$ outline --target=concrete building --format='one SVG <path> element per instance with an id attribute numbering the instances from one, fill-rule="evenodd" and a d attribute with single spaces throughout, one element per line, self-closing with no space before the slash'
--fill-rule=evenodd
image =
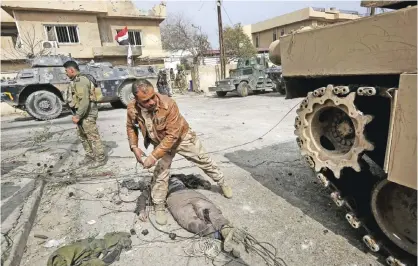
<path id="1" fill-rule="evenodd" d="M 349 20 L 357 19 L 361 17 L 359 13 L 355 11 L 350 11 L 338 10 L 334 8 L 329 9 L 308 7 L 303 9 L 253 24 L 244 26 L 244 31 L 251 39 L 256 48 L 263 49 L 268 49 L 269 45 L 283 35 L 291 33 L 293 30 L 297 30 L 306 26 L 313 26 L 313 27 L 326 25 Z"/>
<path id="2" fill-rule="evenodd" d="M 162 64 L 166 54 L 162 49 L 159 24 L 166 18 L 166 7 L 163 2 L 150 10 L 138 10 L 130 0 L 64 1 L 60 0 L 38 1 L 14 1 L 6 0 L 1 2 L 1 57 L 2 71 L 5 71 L 22 68 L 24 64 L 25 55 L 32 51 L 36 55 L 43 50 L 50 53 L 65 54 L 80 60 L 110 61 L 114 64 L 126 64 L 128 46 L 119 45 L 113 37 L 127 25 L 135 64 Z M 52 48 L 45 49 L 43 45 L 45 41 L 52 41 Z"/>

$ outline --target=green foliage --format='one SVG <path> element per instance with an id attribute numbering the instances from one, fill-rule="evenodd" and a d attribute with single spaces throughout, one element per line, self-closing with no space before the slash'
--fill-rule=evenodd
<path id="1" fill-rule="evenodd" d="M 229 62 L 230 61 L 239 58 L 250 58 L 256 55 L 256 49 L 252 43 L 249 37 L 244 33 L 243 28 L 240 23 L 238 23 L 232 27 L 228 26 L 224 28 L 223 33 L 225 54 Z"/>

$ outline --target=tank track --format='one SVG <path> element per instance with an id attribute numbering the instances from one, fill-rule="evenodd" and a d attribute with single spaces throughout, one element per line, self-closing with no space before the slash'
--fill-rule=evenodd
<path id="1" fill-rule="evenodd" d="M 362 138 L 363 143 L 367 144 L 363 151 L 357 152 L 358 158 L 358 165 L 353 163 L 350 165 L 346 163 L 344 172 L 342 165 L 334 165 L 333 169 L 326 167 L 323 160 L 315 160 L 312 152 L 306 150 L 306 135 L 300 133 L 303 123 L 298 116 L 295 121 L 295 134 L 298 136 L 297 141 L 304 157 L 310 167 L 315 171 L 317 180 L 329 193 L 331 199 L 337 206 L 345 211 L 345 216 L 346 220 L 353 228 L 363 232 L 362 242 L 373 252 L 384 256 L 386 264 L 392 266 L 402 266 L 417 265 L 416 261 L 416 257 L 405 252 L 392 243 L 383 233 L 374 219 L 370 206 L 370 199 L 364 204 L 364 196 L 370 197 L 374 188 L 382 179 L 371 173 L 369 166 L 362 157 L 365 150 L 371 150 L 373 146 L 364 138 Z M 336 100 L 335 96 L 343 96 L 348 95 L 352 98 L 353 92 L 358 96 L 372 96 L 391 97 L 390 91 L 395 89 L 353 86 L 336 86 L 328 85 L 327 87 L 320 88 L 311 93 L 302 102 L 298 114 L 299 116 L 301 110 L 308 108 L 311 113 L 313 104 L 308 101 L 314 97 L 320 97 L 333 91 L 332 99 Z M 360 188 L 357 187 L 351 192 L 343 182 L 349 182 L 351 178 L 356 175 L 371 182 L 364 187 L 362 193 L 352 193 Z M 365 125 L 370 122 L 370 118 L 366 118 L 361 125 L 363 130 Z M 343 174 L 348 168 L 349 174 Z M 354 156 L 349 159 L 354 163 Z M 368 179 L 364 178 L 366 174 Z M 367 208 L 361 205 L 367 205 Z"/>
<path id="2" fill-rule="evenodd" d="M 332 181 L 334 178 L 332 173 L 324 171 L 325 172 L 318 172 L 316 176 L 319 183 L 329 191 L 330 198 L 331 198 L 338 208 L 343 208 L 346 213 L 345 217 L 347 221 L 354 229 L 361 230 L 365 233 L 362 238 L 363 243 L 373 252 L 383 255 L 387 264 L 391 266 L 403 266 L 416 265 L 416 257 L 408 254 L 408 255 L 401 251 L 390 242 L 380 231 L 374 223 L 372 212 L 368 213 L 359 214 L 358 210 L 356 207 L 356 202 L 350 202 L 350 199 L 344 197 L 344 188 L 335 184 L 338 182 Z M 404 253 L 401 255 L 398 253 Z"/>

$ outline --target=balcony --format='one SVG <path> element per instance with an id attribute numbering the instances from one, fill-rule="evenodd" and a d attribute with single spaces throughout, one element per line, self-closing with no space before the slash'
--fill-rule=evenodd
<path id="1" fill-rule="evenodd" d="M 128 46 L 105 46 L 101 47 L 93 47 L 93 53 L 94 57 L 108 57 L 127 56 L 128 52 Z M 141 56 L 142 54 L 142 47 L 140 46 L 131 46 L 132 54 L 133 57 Z"/>

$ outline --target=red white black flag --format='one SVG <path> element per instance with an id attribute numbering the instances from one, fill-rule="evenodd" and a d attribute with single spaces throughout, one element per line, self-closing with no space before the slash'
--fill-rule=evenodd
<path id="1" fill-rule="evenodd" d="M 129 45 L 129 38 L 128 29 L 126 26 L 123 30 L 119 31 L 115 37 L 115 39 L 119 44 L 120 45 Z"/>

